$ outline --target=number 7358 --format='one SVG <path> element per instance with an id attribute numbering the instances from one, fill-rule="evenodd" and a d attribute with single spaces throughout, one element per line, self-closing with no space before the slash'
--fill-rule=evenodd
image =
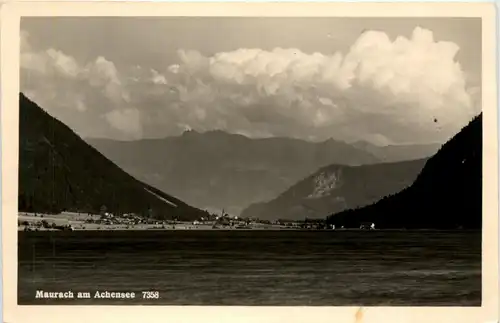
<path id="1" fill-rule="evenodd" d="M 159 292 L 157 291 L 143 291 L 142 293 L 143 299 L 158 299 L 159 297 Z"/>

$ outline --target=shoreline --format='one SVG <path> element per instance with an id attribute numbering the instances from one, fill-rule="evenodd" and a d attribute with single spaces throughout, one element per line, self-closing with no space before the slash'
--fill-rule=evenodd
<path id="1" fill-rule="evenodd" d="M 372 233 L 381 232 L 483 232 L 479 229 L 378 229 L 370 230 L 353 228 L 349 229 L 324 229 L 280 228 L 211 228 L 187 228 L 183 227 L 177 228 L 104 228 L 97 229 L 93 228 L 87 228 L 83 229 L 79 228 L 75 228 L 71 230 L 52 229 L 40 228 L 37 230 L 32 229 L 27 231 L 22 227 L 18 227 L 18 232 L 70 232 L 81 231 L 91 232 L 121 232 L 130 231 L 139 232 L 156 231 L 154 232 L 163 231 L 241 231 L 289 231 L 312 232 L 374 232 Z"/>
<path id="2" fill-rule="evenodd" d="M 232 227 L 219 225 L 214 228 L 214 223 L 203 223 L 193 224 L 192 222 L 180 221 L 174 223 L 162 224 L 164 223 L 150 224 L 143 223 L 135 224 L 116 223 L 118 224 L 88 223 L 84 221 L 91 219 L 96 220 L 101 216 L 95 215 L 85 215 L 74 213 L 65 213 L 54 215 L 48 215 L 42 214 L 35 216 L 34 214 L 20 213 L 18 216 L 18 231 L 25 231 L 25 223 L 29 223 L 30 232 L 55 231 L 174 231 L 178 230 L 211 231 L 267 231 L 272 230 L 279 231 L 302 230 L 304 229 L 283 226 L 274 224 L 267 224 L 255 223 L 247 227 L 237 227 L 238 225 Z M 57 228 L 52 228 L 36 227 L 35 224 L 45 220 L 50 224 L 61 226 L 66 226 L 71 225 L 72 230 L 64 230 Z"/>
<path id="3" fill-rule="evenodd" d="M 135 224 L 131 225 L 123 224 L 108 224 L 86 223 L 85 220 L 92 219 L 99 219 L 98 215 L 83 215 L 75 213 L 65 213 L 54 215 L 48 215 L 42 214 L 35 216 L 32 214 L 18 213 L 18 223 L 28 222 L 30 230 L 25 230 L 26 226 L 25 224 L 18 225 L 18 232 L 36 232 L 73 231 L 177 231 L 298 231 L 331 232 L 356 232 L 360 231 L 387 232 L 400 232 L 447 231 L 483 231 L 480 229 L 435 229 L 431 228 L 421 229 L 396 229 L 376 228 L 373 230 L 368 229 L 352 228 L 321 229 L 293 227 L 275 224 L 269 224 L 255 223 L 247 227 L 234 227 L 223 226 L 213 227 L 213 224 L 194 224 L 190 222 L 176 222 L 176 224 Z M 35 227 L 34 224 L 43 220 L 61 226 L 71 225 L 72 230 L 57 228 L 53 228 Z"/>

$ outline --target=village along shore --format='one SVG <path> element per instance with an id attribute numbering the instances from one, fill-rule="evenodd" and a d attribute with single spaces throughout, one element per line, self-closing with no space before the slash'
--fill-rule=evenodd
<path id="1" fill-rule="evenodd" d="M 325 221 L 320 220 L 302 221 L 286 221 L 282 220 L 274 221 L 266 221 L 243 219 L 237 217 L 219 216 L 213 219 L 203 219 L 190 222 L 169 220 L 163 221 L 152 219 L 145 219 L 141 217 L 130 214 L 130 215 L 115 216 L 108 213 L 100 215 L 81 213 L 64 212 L 59 214 L 40 214 L 20 212 L 18 215 L 18 231 L 77 231 L 81 230 L 96 231 L 133 230 L 292 230 L 315 229 L 327 229 L 321 224 Z"/>

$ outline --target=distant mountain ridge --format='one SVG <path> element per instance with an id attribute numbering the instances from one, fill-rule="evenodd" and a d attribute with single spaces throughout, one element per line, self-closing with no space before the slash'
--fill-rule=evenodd
<path id="1" fill-rule="evenodd" d="M 333 214 L 326 219 L 330 223 L 350 227 L 357 227 L 363 222 L 374 222 L 378 228 L 417 228 L 454 229 L 458 228 L 481 229 L 482 223 L 482 112 L 451 139 L 433 156 L 426 163 L 422 171 L 411 186 L 396 194 L 386 197 L 375 203 L 365 207 Z"/>
<path id="2" fill-rule="evenodd" d="M 377 163 L 378 159 L 371 154 L 342 142 L 332 140 L 316 143 L 290 138 L 275 138 L 251 139 L 242 135 L 230 134 L 219 130 L 202 133 L 188 131 L 179 136 L 160 139 L 146 139 L 135 141 L 117 141 L 105 139 L 87 139 L 88 143 L 129 173 L 141 180 L 181 198 L 190 204 L 205 209 L 224 209 L 234 215 L 239 215 L 244 208 L 253 203 L 273 198 L 301 179 L 309 175 L 321 167 L 332 164 L 356 165 Z"/>
<path id="3" fill-rule="evenodd" d="M 253 204 L 242 212 L 242 216 L 273 220 L 278 219 L 305 220 L 303 218 L 317 218 L 324 217 L 333 212 L 338 212 L 348 209 L 367 205 L 374 202 L 387 195 L 395 193 L 410 185 L 415 179 L 424 166 L 426 159 L 394 163 L 386 163 L 371 165 L 354 166 L 332 165 L 322 168 L 312 175 L 300 181 L 271 201 Z"/>
<path id="4" fill-rule="evenodd" d="M 184 202 L 134 178 L 122 170 L 92 147 L 86 143 L 67 126 L 50 115 L 21 93 L 19 99 L 20 118 L 19 122 L 19 183 L 18 206 L 20 211 L 58 213 L 64 211 L 87 212 L 98 213 L 104 205 L 108 211 L 119 213 L 134 213 L 163 218 L 182 218 L 187 219 L 196 218 L 206 213 L 190 206 Z"/>
<path id="5" fill-rule="evenodd" d="M 439 150 L 442 145 L 438 143 L 424 144 L 391 145 L 383 146 L 379 146 L 363 141 L 358 141 L 351 144 L 354 147 L 369 152 L 378 158 L 381 162 L 394 162 L 415 160 L 429 157 L 435 154 Z"/>

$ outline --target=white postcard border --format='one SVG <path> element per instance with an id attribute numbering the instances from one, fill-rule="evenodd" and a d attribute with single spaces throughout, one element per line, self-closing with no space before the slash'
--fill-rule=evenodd
<path id="1" fill-rule="evenodd" d="M 141 322 L 290 322 L 411 322 L 470 323 L 498 321 L 498 185 L 497 78 L 495 19 L 495 7 L 493 3 L 283 3 L 211 3 L 77 2 L 21 2 L 4 4 L 1 9 L 1 77 L 2 198 L 3 309 L 4 313 L 3 321 L 8 323 L 43 322 Z M 278 17 L 482 17 L 482 22 L 483 166 L 483 192 L 482 307 L 282 307 L 134 306 L 17 306 L 17 245 L 18 143 L 20 18 L 25 16 L 210 16 L 227 17 L 231 16 Z"/>

